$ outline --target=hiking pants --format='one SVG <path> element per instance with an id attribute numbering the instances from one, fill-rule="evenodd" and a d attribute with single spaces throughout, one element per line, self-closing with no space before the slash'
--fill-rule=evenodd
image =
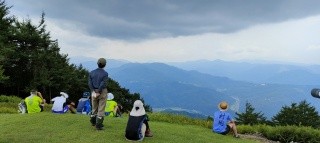
<path id="1" fill-rule="evenodd" d="M 103 89 L 101 94 L 98 97 L 94 98 L 92 96 L 92 115 L 96 115 L 100 117 L 104 117 L 105 115 L 105 110 L 107 95 L 108 92 L 106 88 L 104 89 Z"/>

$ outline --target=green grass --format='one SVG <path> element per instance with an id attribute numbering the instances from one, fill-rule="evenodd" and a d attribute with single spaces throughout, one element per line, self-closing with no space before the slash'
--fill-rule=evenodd
<path id="1" fill-rule="evenodd" d="M 42 113 L 30 114 L 0 114 L 0 143 L 25 142 L 32 143 L 41 142 L 56 143 L 54 142 L 82 143 L 95 142 L 93 143 L 106 142 L 127 142 L 124 136 L 127 121 L 127 117 L 119 118 L 105 118 L 104 124 L 106 129 L 102 131 L 98 131 L 89 124 L 89 116 L 76 114 L 68 114 L 58 115 L 47 112 Z M 230 135 L 225 136 L 213 133 L 210 129 L 196 125 L 185 125 L 156 121 L 150 121 L 149 123 L 154 136 L 150 138 L 145 138 L 143 142 L 157 143 L 161 142 L 168 143 L 172 142 L 177 143 L 201 142 L 208 143 L 230 143 L 228 142 L 237 143 L 249 143 L 258 142 L 251 140 L 234 138 Z"/>

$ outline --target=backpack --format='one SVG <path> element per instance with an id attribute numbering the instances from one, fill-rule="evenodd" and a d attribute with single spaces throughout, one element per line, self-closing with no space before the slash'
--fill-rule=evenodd
<path id="1" fill-rule="evenodd" d="M 87 114 L 88 116 L 91 111 L 91 107 L 90 100 L 86 100 L 88 101 L 85 101 L 85 104 L 82 111 L 82 114 Z"/>
<path id="2" fill-rule="evenodd" d="M 26 101 L 21 101 L 18 105 L 18 110 L 19 108 L 18 112 L 22 114 L 28 113 L 27 112 L 27 108 L 25 102 Z"/>

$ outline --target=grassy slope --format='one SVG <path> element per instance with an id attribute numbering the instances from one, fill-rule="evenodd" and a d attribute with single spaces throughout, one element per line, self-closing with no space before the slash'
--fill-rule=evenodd
<path id="1" fill-rule="evenodd" d="M 126 142 L 124 135 L 127 119 L 126 117 L 120 118 L 105 118 L 104 125 L 105 123 L 105 130 L 101 131 L 96 131 L 95 128 L 91 127 L 89 123 L 89 117 L 85 115 L 76 115 L 70 114 L 58 115 L 47 112 L 34 114 L 0 114 L 0 142 L 39 142 L 65 142 L 84 143 L 93 142 L 97 143 L 102 142 Z M 144 142 L 157 142 L 155 143 L 164 142 L 173 142 L 177 143 L 188 142 L 199 142 L 230 143 L 228 142 L 237 143 L 248 143 L 256 141 L 241 139 L 237 139 L 230 136 L 225 136 L 213 133 L 212 133 L 210 129 L 198 126 L 190 125 L 182 125 L 160 122 L 154 122 L 150 121 L 150 125 L 155 137 L 150 138 L 145 138 Z"/>

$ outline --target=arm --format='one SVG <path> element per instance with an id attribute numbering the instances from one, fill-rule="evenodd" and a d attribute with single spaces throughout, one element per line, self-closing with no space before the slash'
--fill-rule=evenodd
<path id="1" fill-rule="evenodd" d="M 108 75 L 108 74 L 106 71 L 102 81 L 101 82 L 99 86 L 99 92 L 101 93 L 103 89 L 107 87 Z"/>
<path id="2" fill-rule="evenodd" d="M 42 100 L 41 104 L 42 102 L 42 104 L 45 103 L 45 100 L 42 95 L 41 92 L 37 92 L 37 96 L 39 96 Z"/>
<path id="3" fill-rule="evenodd" d="M 93 91 L 93 89 L 91 77 L 91 73 L 89 73 L 88 80 L 88 84 L 90 91 Z"/>

